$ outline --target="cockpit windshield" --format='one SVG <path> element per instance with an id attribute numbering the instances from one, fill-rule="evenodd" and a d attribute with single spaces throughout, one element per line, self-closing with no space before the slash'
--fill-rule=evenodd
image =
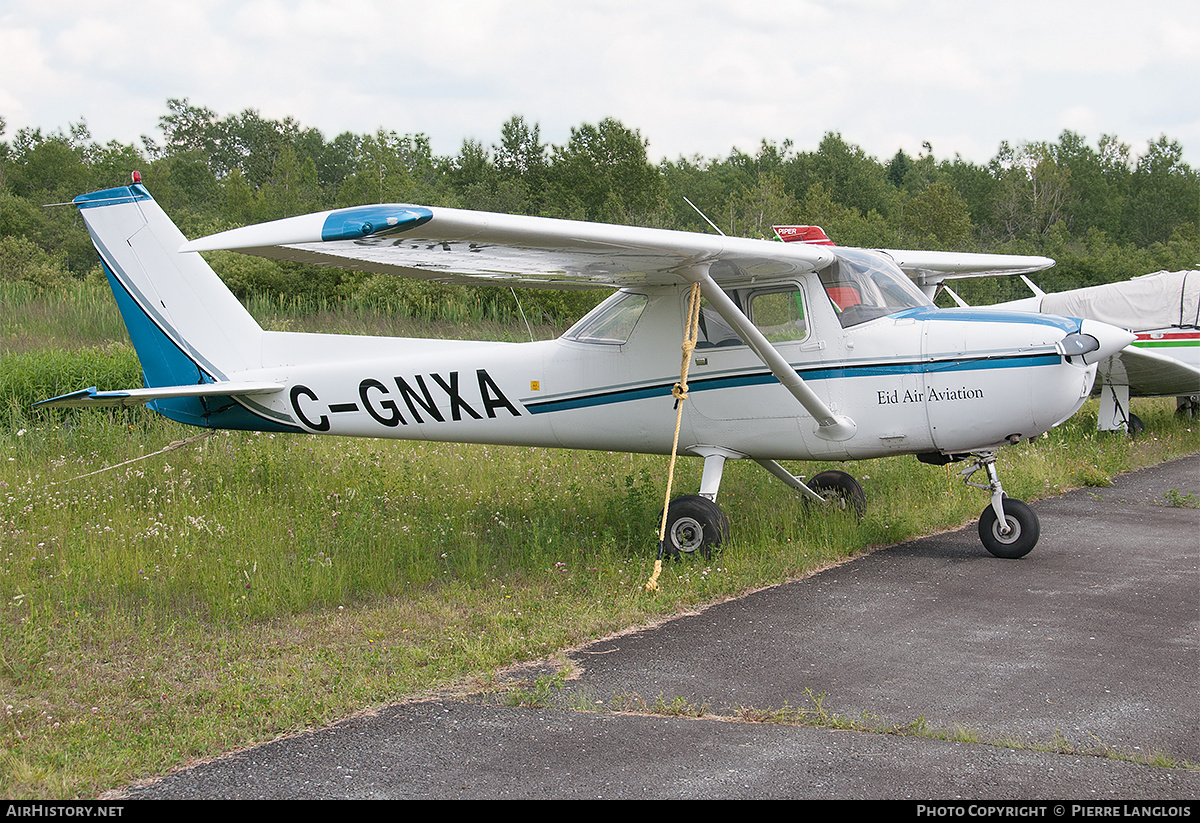
<path id="1" fill-rule="evenodd" d="M 934 305 L 888 256 L 879 253 L 856 249 L 834 247 L 829 250 L 835 254 L 836 260 L 819 273 L 821 281 L 843 327 L 849 327 L 909 309 Z"/>

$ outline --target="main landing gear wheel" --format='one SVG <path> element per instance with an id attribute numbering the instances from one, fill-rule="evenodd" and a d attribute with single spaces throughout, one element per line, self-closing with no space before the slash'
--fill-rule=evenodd
<path id="1" fill-rule="evenodd" d="M 717 547 L 729 536 L 729 525 L 727 517 L 716 503 L 701 495 L 685 495 L 672 500 L 668 507 L 664 553 L 670 557 L 698 554 L 708 559 Z"/>
<path id="2" fill-rule="evenodd" d="M 1007 535 L 1002 532 L 998 518 L 992 506 L 988 506 L 981 515 L 978 525 L 980 538 L 985 547 L 990 553 L 999 558 L 1012 559 L 1023 557 L 1033 549 L 1039 539 L 1040 525 L 1037 516 L 1029 506 L 1020 500 L 1004 498 L 1003 505 L 1006 523 L 1009 529 Z"/>
<path id="3" fill-rule="evenodd" d="M 1132 437 L 1136 437 L 1144 432 L 1145 426 L 1141 418 L 1134 414 L 1130 414 L 1127 423 L 1127 433 Z"/>
<path id="4" fill-rule="evenodd" d="M 861 485 L 849 474 L 834 469 L 817 474 L 807 484 L 810 489 L 830 502 L 837 508 L 843 511 L 852 511 L 860 520 L 865 513 L 866 497 Z"/>

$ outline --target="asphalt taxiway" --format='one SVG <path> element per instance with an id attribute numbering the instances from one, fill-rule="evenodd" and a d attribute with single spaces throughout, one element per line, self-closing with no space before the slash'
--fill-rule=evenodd
<path id="1" fill-rule="evenodd" d="M 806 579 L 763 590 L 636 632 L 598 641 L 571 653 L 577 675 L 537 708 L 501 706 L 483 696 L 399 704 L 187 769 L 124 793 L 127 798 L 611 798 L 722 798 L 1194 800 L 1200 797 L 1200 507 L 1200 454 L 1117 478 L 1109 487 L 1083 489 L 1032 504 L 1042 523 L 1041 541 L 1021 560 L 995 560 L 981 548 L 974 526 L 881 549 Z M 822 713 L 824 727 L 747 721 L 800 713 Z M 613 703 L 681 708 L 680 716 L 611 712 Z"/>

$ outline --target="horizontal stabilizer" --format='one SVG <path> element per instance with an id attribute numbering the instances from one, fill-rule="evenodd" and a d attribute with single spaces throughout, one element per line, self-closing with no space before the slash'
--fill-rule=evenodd
<path id="1" fill-rule="evenodd" d="M 69 408 L 135 406 L 155 400 L 185 397 L 222 396 L 242 396 L 268 394 L 280 391 L 284 388 L 283 384 L 254 382 L 223 381 L 219 382 L 183 386 L 161 387 L 114 391 L 100 391 L 92 387 L 38 402 L 34 407 Z"/>

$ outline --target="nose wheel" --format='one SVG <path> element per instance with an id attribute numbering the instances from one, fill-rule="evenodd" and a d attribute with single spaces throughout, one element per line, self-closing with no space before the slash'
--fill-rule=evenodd
<path id="1" fill-rule="evenodd" d="M 1007 559 L 1016 559 L 1024 556 L 1032 550 L 1038 541 L 1040 530 L 1039 520 L 1031 508 L 1022 501 L 1006 498 L 1003 503 L 1004 518 L 1003 527 L 992 506 L 984 510 L 978 522 L 978 527 L 980 538 L 986 549 L 996 557 Z"/>
<path id="2" fill-rule="evenodd" d="M 966 485 L 989 491 L 991 495 L 991 503 L 982 513 L 978 523 L 978 529 L 981 541 L 986 549 L 997 558 L 1014 559 L 1027 555 L 1037 543 L 1040 535 L 1040 524 L 1035 512 L 1023 501 L 1008 498 L 1003 490 L 995 465 L 995 452 L 975 455 L 971 463 L 961 474 Z M 985 469 L 990 482 L 986 485 L 969 482 L 969 478 L 979 469 Z"/>

